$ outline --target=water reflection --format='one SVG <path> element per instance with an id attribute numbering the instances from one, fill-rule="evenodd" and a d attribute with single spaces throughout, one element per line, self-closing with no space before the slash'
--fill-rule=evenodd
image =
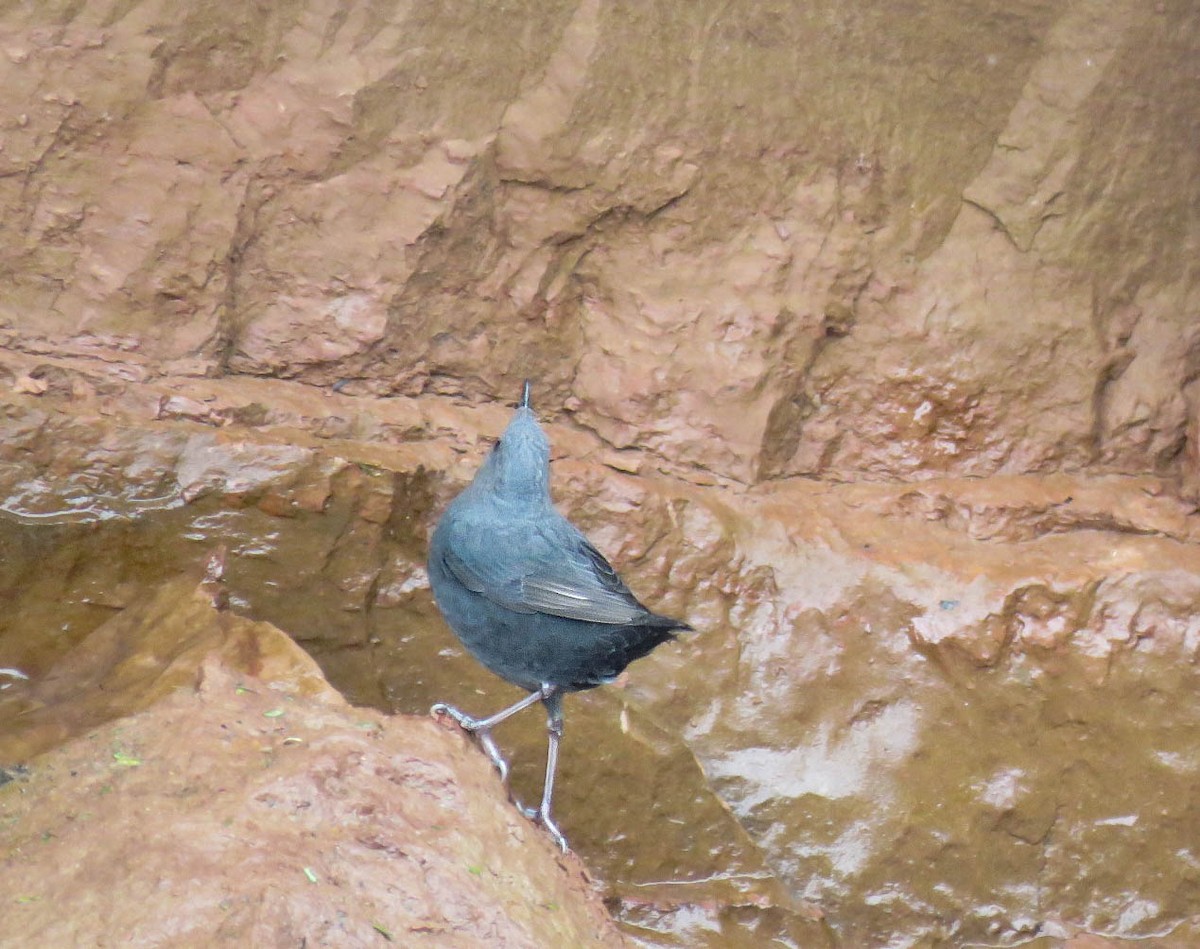
<path id="1" fill-rule="evenodd" d="M 645 945 L 795 945 L 967 942 L 1014 943 L 1038 934 L 1089 929 L 1133 937 L 1165 932 L 1200 903 L 1199 692 L 1195 666 L 1162 656 L 1128 652 L 1097 681 L 1094 667 L 1014 655 L 990 670 L 916 652 L 905 634 L 907 606 L 847 582 L 840 588 L 848 605 L 818 612 L 784 607 L 770 581 L 753 578 L 766 603 L 740 605 L 744 628 L 718 626 L 668 649 L 616 687 L 576 697 L 564 746 L 560 807 L 565 830 L 609 888 L 612 905 Z M 90 494 L 32 478 L 5 500 L 0 520 L 0 687 L 18 682 L 12 672 L 42 675 L 93 628 L 155 586 L 199 565 L 217 543 L 229 549 L 228 584 L 236 609 L 284 628 L 318 658 L 331 681 L 354 701 L 418 715 L 447 695 L 469 708 L 491 709 L 513 699 L 511 691 L 463 655 L 435 615 L 421 558 L 429 487 L 416 478 L 350 467 L 318 484 L 279 478 L 286 452 L 240 482 L 259 486 L 241 498 L 208 493 L 213 453 L 198 444 L 187 473 L 170 491 Z M 499 735 L 514 757 L 514 787 L 527 798 L 540 786 L 544 738 L 540 716 L 532 715 Z M 184 482 L 198 490 L 184 504 Z"/>

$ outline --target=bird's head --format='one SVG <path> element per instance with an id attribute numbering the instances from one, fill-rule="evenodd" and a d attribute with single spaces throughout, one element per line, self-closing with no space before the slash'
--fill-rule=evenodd
<path id="1" fill-rule="evenodd" d="M 499 441 L 495 444 L 475 478 L 475 485 L 505 500 L 518 501 L 540 501 L 549 499 L 549 443 L 529 404 L 529 382 L 525 386 L 523 400 Z"/>

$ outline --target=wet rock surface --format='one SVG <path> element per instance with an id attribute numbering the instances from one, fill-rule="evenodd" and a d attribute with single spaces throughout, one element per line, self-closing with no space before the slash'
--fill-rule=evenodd
<path id="1" fill-rule="evenodd" d="M 575 698 L 561 764 L 559 817 L 629 935 L 648 945 L 754 945 L 774 938 L 800 945 L 1062 941 L 1081 934 L 1165 939 L 1196 916 L 1194 781 L 1200 558 L 1191 508 L 1160 478 L 1025 477 L 991 482 L 940 480 L 911 485 L 784 483 L 737 491 L 616 470 L 603 443 L 551 426 L 556 447 L 576 454 L 553 463 L 562 503 L 653 604 L 685 614 L 701 632 L 633 667 L 617 685 Z M 121 641 L 141 682 L 171 684 L 169 673 L 143 669 L 162 649 L 131 634 L 153 624 L 145 592 L 204 565 L 216 544 L 227 546 L 223 585 L 231 612 L 274 623 L 304 645 L 348 699 L 390 711 L 419 713 L 447 697 L 482 713 L 515 697 L 461 652 L 435 615 L 423 570 L 425 537 L 437 510 L 471 472 L 505 410 L 401 400 L 383 405 L 362 438 L 335 440 L 316 434 L 352 400 L 267 382 L 250 385 L 261 404 L 280 404 L 280 423 L 212 425 L 157 416 L 159 384 L 125 384 L 121 401 L 148 414 L 80 417 L 81 407 L 26 394 L 10 398 L 4 424 L 4 589 L 12 606 L 0 623 L 0 656 L 32 677 L 0 692 L 0 713 L 49 735 L 87 717 L 56 705 L 55 688 L 84 657 L 105 657 Z M 515 756 L 514 789 L 528 799 L 540 789 L 543 737 L 537 714 L 501 730 Z M 231 381 L 177 381 L 197 403 L 219 408 L 248 396 Z M 122 682 L 127 667 L 109 658 L 104 676 L 78 675 L 86 699 Z M 439 434 L 391 444 L 396 428 Z M 192 594 L 193 610 L 212 610 L 207 595 Z"/>
<path id="2" fill-rule="evenodd" d="M 26 773 L 0 789 L 0 884 L 6 895 L 3 945 L 325 945 L 624 945 L 576 863 L 565 872 L 537 832 L 485 788 L 496 782 L 484 762 L 427 720 L 391 718 L 348 706 L 327 686 L 309 697 L 227 667 L 219 656 L 209 655 L 191 669 L 193 681 L 137 713 L 96 728 L 35 759 Z"/>

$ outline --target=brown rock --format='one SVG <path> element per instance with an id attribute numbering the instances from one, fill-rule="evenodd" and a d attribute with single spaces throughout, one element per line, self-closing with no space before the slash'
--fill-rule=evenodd
<path id="1" fill-rule="evenodd" d="M 363 393 L 441 393 L 487 400 L 537 376 L 552 406 L 574 395 L 572 418 L 618 450 L 639 446 L 672 472 L 750 482 L 794 475 L 885 479 L 1102 469 L 1190 478 L 1197 350 L 1187 267 L 1196 241 L 1195 222 L 1171 209 L 1193 207 L 1195 98 L 1187 93 L 1193 23 L 1180 11 L 1136 18 L 1121 4 L 1097 4 L 1061 16 L 1037 7 L 999 18 L 986 2 L 970 8 L 971 32 L 933 14 L 926 30 L 896 9 L 846 30 L 837 17 L 806 19 L 758 8 L 713 28 L 711 4 L 694 4 L 661 30 L 591 3 L 478 14 L 465 26 L 447 13 L 376 23 L 368 5 L 345 0 L 276 23 L 255 13 L 186 14 L 153 3 L 106 18 L 73 11 L 60 35 L 16 7 L 4 15 L 6 112 L 0 223 L 13 277 L 0 316 L 19 347 L 81 340 L 143 354 L 180 372 L 276 374 L 324 383 L 354 379 Z M 879 59 L 881 35 L 905 52 Z M 437 59 L 449 35 L 462 56 Z M 1120 153 L 1119 174 L 1100 157 Z"/>
<path id="2" fill-rule="evenodd" d="M 210 421 L 213 417 L 213 412 L 211 407 L 199 401 L 182 396 L 171 396 L 162 400 L 159 409 L 158 418 L 183 418 L 203 422 Z"/>
<path id="3" fill-rule="evenodd" d="M 0 852 L 0 886 L 9 896 L 7 930 L 44 945 L 203 945 L 365 944 L 383 940 L 443 946 L 623 945 L 576 863 L 567 871 L 533 829 L 497 793 L 486 763 L 429 721 L 390 719 L 351 709 L 326 688 L 316 699 L 288 692 L 208 657 L 200 667 L 200 687 L 176 690 L 141 713 L 96 729 L 31 762 L 30 775 L 0 789 L 6 840 Z M 96 887 L 118 868 L 120 887 Z"/>
<path id="4" fill-rule="evenodd" d="M 291 944 L 334 945 L 383 939 L 435 945 L 623 945 L 577 864 L 560 863 L 550 845 L 497 794 L 495 780 L 483 758 L 428 720 L 392 719 L 349 707 L 325 682 L 315 664 L 276 628 L 215 610 L 204 590 L 180 580 L 100 627 L 47 673 L 4 696 L 8 713 L 17 702 L 19 727 L 0 740 L 0 760 L 29 762 L 18 778 L 0 789 L 0 816 L 7 833 L 0 850 L 0 888 L 9 895 L 8 932 L 44 945 Z M 96 888 L 116 867 L 121 887 Z"/>
<path id="5" fill-rule="evenodd" d="M 13 388 L 16 393 L 39 396 L 45 393 L 48 389 L 48 384 L 47 380 L 35 378 L 31 376 L 23 376 L 15 381 Z"/>

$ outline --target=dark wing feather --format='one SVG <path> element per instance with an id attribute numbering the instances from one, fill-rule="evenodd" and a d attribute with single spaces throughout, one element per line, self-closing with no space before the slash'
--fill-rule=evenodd
<path id="1" fill-rule="evenodd" d="M 522 600 L 540 612 L 578 620 L 617 625 L 634 624 L 645 619 L 648 612 L 636 599 L 603 556 L 580 534 L 572 528 L 572 546 L 565 548 L 564 555 L 557 562 L 543 563 L 521 579 Z"/>
<path id="2" fill-rule="evenodd" d="M 639 624 L 653 616 L 636 599 L 603 556 L 568 522 L 559 516 L 538 523 L 522 525 L 520 530 L 506 530 L 501 538 L 494 535 L 488 542 L 481 542 L 478 533 L 464 531 L 453 536 L 442 556 L 449 571 L 468 589 L 520 614 L 539 612 L 576 620 L 613 625 Z"/>

